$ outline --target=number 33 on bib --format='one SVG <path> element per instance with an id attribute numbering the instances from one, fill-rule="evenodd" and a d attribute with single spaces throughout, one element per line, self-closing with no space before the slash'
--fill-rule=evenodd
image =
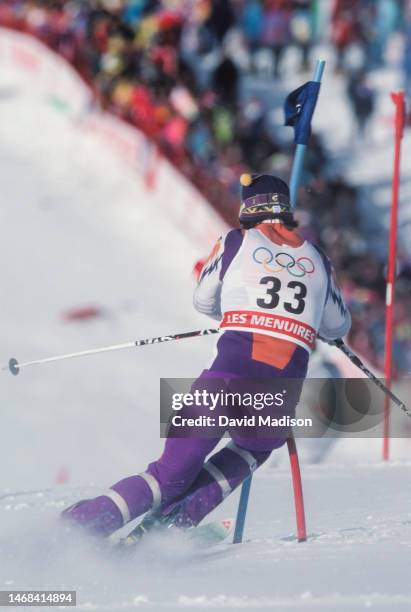
<path id="1" fill-rule="evenodd" d="M 214 312 L 207 312 L 221 319 L 220 327 L 224 330 L 236 330 L 265 334 L 290 341 L 310 351 L 313 347 L 317 333 L 329 338 L 344 335 L 349 327 L 349 315 L 339 290 L 334 281 L 330 261 L 321 250 L 307 241 L 301 240 L 301 244 L 294 246 L 285 243 L 277 244 L 270 239 L 270 232 L 261 231 L 261 226 L 244 231 L 234 230 L 219 240 L 212 258 L 204 268 L 195 298 L 199 301 L 214 296 Z M 230 251 L 236 253 L 230 258 Z M 217 296 L 220 303 L 216 306 Z"/>

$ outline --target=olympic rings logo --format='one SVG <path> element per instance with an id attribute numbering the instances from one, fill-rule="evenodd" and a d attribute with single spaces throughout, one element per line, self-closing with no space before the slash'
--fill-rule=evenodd
<path id="1" fill-rule="evenodd" d="M 253 256 L 254 261 L 259 264 L 262 264 L 265 270 L 271 273 L 279 273 L 286 269 L 293 277 L 302 277 L 308 274 L 312 274 L 315 270 L 314 264 L 310 258 L 306 257 L 301 257 L 296 260 L 290 253 L 280 252 L 275 255 L 266 247 L 259 247 L 254 251 Z M 280 267 L 276 268 L 268 266 L 274 261 Z"/>

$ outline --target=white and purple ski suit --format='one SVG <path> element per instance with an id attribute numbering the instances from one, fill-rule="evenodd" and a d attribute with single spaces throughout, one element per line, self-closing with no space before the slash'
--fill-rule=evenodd
<path id="1" fill-rule="evenodd" d="M 303 239 L 296 230 L 287 229 L 283 224 L 262 223 L 249 230 L 234 229 L 219 239 L 202 270 L 194 296 L 194 305 L 197 310 L 219 320 L 222 332 L 216 344 L 215 355 L 210 366 L 204 370 L 194 386 L 207 389 L 217 379 L 261 379 L 290 378 L 303 380 L 306 375 L 308 362 L 317 334 L 330 340 L 344 336 L 350 328 L 351 319 L 341 294 L 334 280 L 331 265 L 327 257 L 316 247 Z M 284 437 L 243 437 L 240 433 L 230 431 L 231 442 L 207 459 L 219 442 L 221 437 L 167 438 L 162 456 L 148 465 L 146 471 L 128 477 L 111 486 L 106 494 L 90 500 L 83 500 L 63 512 L 65 517 L 104 535 L 110 534 L 131 520 L 154 508 L 166 514 L 173 509 L 176 524 L 182 527 L 196 525 L 244 480 L 248 475 L 265 461 L 273 450 L 286 442 Z M 296 390 L 296 405 L 300 389 Z"/>

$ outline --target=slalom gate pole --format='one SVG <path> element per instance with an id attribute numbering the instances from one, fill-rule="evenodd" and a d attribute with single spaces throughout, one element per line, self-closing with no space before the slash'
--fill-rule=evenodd
<path id="1" fill-rule="evenodd" d="M 294 436 L 292 432 L 287 441 L 292 478 L 294 496 L 297 531 L 297 537 L 299 542 L 303 542 L 307 540 L 305 514 L 302 483 L 298 454 Z"/>
<path id="2" fill-rule="evenodd" d="M 234 535 L 233 540 L 233 544 L 237 544 L 242 542 L 244 529 L 249 497 L 251 487 L 252 479 L 252 473 L 243 483 L 241 489 L 240 498 L 236 518 Z"/>
<path id="3" fill-rule="evenodd" d="M 303 144 L 297 144 L 294 156 L 290 180 L 290 193 L 291 207 L 295 208 L 297 201 L 298 189 L 300 184 L 303 166 L 307 145 Z M 313 82 L 321 82 L 326 62 L 323 60 L 317 60 L 317 61 L 313 77 Z"/>
<path id="4" fill-rule="evenodd" d="M 296 519 L 297 535 L 298 542 L 304 542 L 307 538 L 303 492 L 301 474 L 297 449 L 293 434 L 291 434 L 287 441 L 287 445 L 289 456 L 292 479 L 294 498 Z M 233 544 L 237 544 L 242 542 L 249 497 L 252 481 L 252 474 L 249 475 L 242 485 L 237 513 L 233 540 Z"/>
<path id="5" fill-rule="evenodd" d="M 393 323 L 395 288 L 396 264 L 397 236 L 399 195 L 401 142 L 403 135 L 405 116 L 405 110 L 404 91 L 390 94 L 395 107 L 395 143 L 392 188 L 391 213 L 389 235 L 386 299 L 385 338 L 384 369 L 384 375 L 387 387 L 391 389 L 392 371 Z M 384 408 L 383 437 L 382 460 L 387 461 L 389 457 L 390 399 L 386 394 Z"/>

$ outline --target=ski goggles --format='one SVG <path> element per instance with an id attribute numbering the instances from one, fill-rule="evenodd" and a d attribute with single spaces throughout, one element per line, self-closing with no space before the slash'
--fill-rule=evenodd
<path id="1" fill-rule="evenodd" d="M 240 218 L 251 218 L 259 215 L 274 214 L 272 215 L 290 212 L 291 208 L 289 197 L 287 195 L 278 193 L 270 193 L 266 194 L 260 194 L 250 197 L 243 201 L 240 207 Z"/>

